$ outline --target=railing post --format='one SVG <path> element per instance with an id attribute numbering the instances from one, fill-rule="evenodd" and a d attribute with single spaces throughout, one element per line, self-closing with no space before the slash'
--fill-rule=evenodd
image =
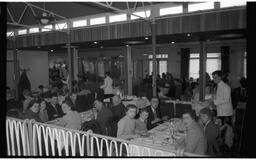
<path id="1" fill-rule="evenodd" d="M 86 134 L 86 144 L 87 156 L 90 156 L 90 135 L 88 131 Z"/>

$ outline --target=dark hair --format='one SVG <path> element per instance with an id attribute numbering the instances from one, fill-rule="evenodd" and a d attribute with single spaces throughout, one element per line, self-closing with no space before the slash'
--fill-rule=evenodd
<path id="1" fill-rule="evenodd" d="M 106 72 L 105 75 L 107 76 L 111 76 L 110 72 Z"/>
<path id="2" fill-rule="evenodd" d="M 137 106 L 136 106 L 132 104 L 128 104 L 126 107 L 126 112 L 130 109 L 137 109 Z"/>
<path id="3" fill-rule="evenodd" d="M 189 114 L 192 119 L 195 120 L 196 120 L 196 114 L 195 110 L 189 109 L 190 110 L 185 110 L 183 114 L 181 115 L 185 114 Z"/>
<path id="4" fill-rule="evenodd" d="M 215 110 L 211 110 L 212 114 L 213 117 L 217 117 L 217 111 Z"/>
<path id="5" fill-rule="evenodd" d="M 97 100 L 101 102 L 105 101 L 104 100 L 104 91 L 103 90 L 101 90 L 98 92 L 97 93 L 96 101 Z"/>
<path id="6" fill-rule="evenodd" d="M 218 70 L 215 71 L 211 74 L 213 75 L 217 75 L 222 78 L 222 74 L 223 76 L 222 71 Z"/>
<path id="7" fill-rule="evenodd" d="M 210 120 L 211 118 L 212 120 L 213 115 L 212 111 L 208 108 L 204 108 L 200 110 L 200 113 L 208 116 Z"/>
<path id="8" fill-rule="evenodd" d="M 142 110 L 141 108 L 139 114 L 143 112 L 149 113 L 149 112 L 146 108 L 142 108 Z"/>
<path id="9" fill-rule="evenodd" d="M 32 99 L 29 103 L 28 107 L 26 108 L 29 109 L 36 103 L 40 104 L 40 101 L 37 99 Z"/>
<path id="10" fill-rule="evenodd" d="M 45 87 L 43 85 L 39 85 L 38 87 L 39 89 L 43 89 Z"/>
<path id="11" fill-rule="evenodd" d="M 72 100 L 68 97 L 67 96 L 63 102 L 63 104 L 65 103 L 72 109 L 70 110 L 75 110 L 74 104 L 73 104 Z"/>

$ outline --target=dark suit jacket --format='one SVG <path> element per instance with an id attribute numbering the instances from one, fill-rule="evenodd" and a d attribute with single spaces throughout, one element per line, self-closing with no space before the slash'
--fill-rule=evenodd
<path id="1" fill-rule="evenodd" d="M 98 112 L 97 119 L 96 119 L 100 126 L 102 134 L 105 135 L 109 135 L 113 134 L 111 132 L 111 125 L 113 116 L 112 112 L 106 107 L 104 105 L 103 108 Z"/>
<path id="2" fill-rule="evenodd" d="M 56 104 L 55 108 L 53 107 L 51 103 L 47 103 L 46 108 L 48 114 L 49 120 L 50 121 L 63 116 L 64 114 L 62 110 L 60 105 L 58 104 Z"/>
<path id="3" fill-rule="evenodd" d="M 151 107 L 151 106 L 146 107 L 147 111 L 148 109 L 149 115 L 147 121 L 147 129 L 149 130 L 157 126 L 157 123 L 156 123 L 152 125 L 151 123 L 154 119 L 154 115 L 152 110 Z M 156 110 L 157 117 L 161 119 L 162 117 L 160 112 L 159 105 Z"/>
<path id="4" fill-rule="evenodd" d="M 218 126 L 214 123 L 212 122 L 214 121 L 210 121 L 207 125 L 205 129 L 205 134 L 207 141 L 207 155 L 214 156 L 218 156 L 220 153 L 218 144 L 219 130 Z"/>

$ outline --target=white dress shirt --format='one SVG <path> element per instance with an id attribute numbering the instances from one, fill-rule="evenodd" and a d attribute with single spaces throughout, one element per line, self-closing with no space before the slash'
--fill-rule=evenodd
<path id="1" fill-rule="evenodd" d="M 216 105 L 217 109 L 217 116 L 232 116 L 233 112 L 233 107 L 231 101 L 231 88 L 226 84 L 222 81 L 220 81 L 217 86 L 216 98 L 214 100 L 214 104 Z"/>
<path id="2" fill-rule="evenodd" d="M 104 85 L 100 86 L 100 89 L 101 87 L 104 91 L 104 94 L 113 94 L 113 90 L 112 85 L 113 81 L 108 75 L 104 80 Z"/>

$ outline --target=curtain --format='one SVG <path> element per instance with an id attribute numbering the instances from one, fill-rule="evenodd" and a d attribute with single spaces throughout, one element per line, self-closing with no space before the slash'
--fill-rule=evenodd
<path id="1" fill-rule="evenodd" d="M 226 73 L 230 71 L 229 66 L 229 61 L 230 47 L 228 46 L 221 46 L 221 69 L 223 73 Z"/>
<path id="2" fill-rule="evenodd" d="M 188 48 L 181 48 L 181 63 L 180 63 L 181 65 L 181 69 L 180 78 L 188 78 L 189 76 L 189 63 L 190 53 L 190 49 Z"/>

